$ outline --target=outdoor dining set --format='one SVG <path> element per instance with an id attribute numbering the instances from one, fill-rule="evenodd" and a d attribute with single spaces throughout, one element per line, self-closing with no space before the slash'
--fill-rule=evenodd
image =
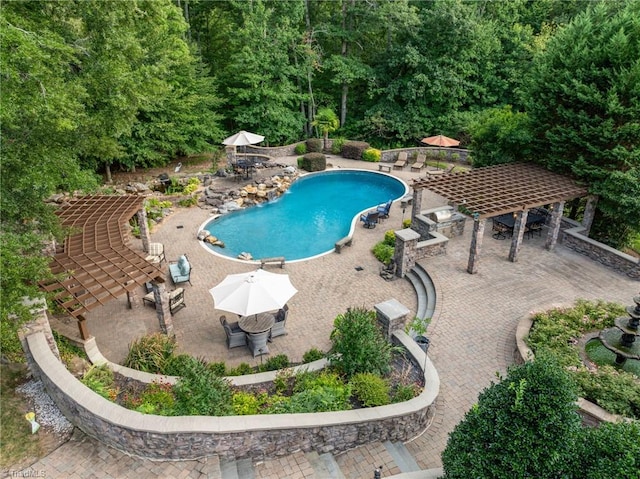
<path id="1" fill-rule="evenodd" d="M 225 315 L 220 316 L 220 322 L 225 332 L 227 345 L 229 349 L 242 346 L 247 346 L 254 357 L 269 353 L 268 343 L 275 337 L 287 334 L 285 327 L 289 309 L 286 303 L 297 291 L 291 283 L 287 274 L 277 274 L 268 272 L 262 269 L 246 273 L 232 274 L 228 275 L 220 284 L 209 290 L 214 300 L 216 309 L 238 315 L 238 321 L 229 321 Z"/>
<path id="2" fill-rule="evenodd" d="M 513 214 L 502 214 L 491 219 L 493 223 L 492 228 L 493 233 L 492 236 L 495 239 L 502 240 L 512 236 L 516 220 L 516 216 Z M 545 215 L 537 213 L 530 213 L 527 217 L 525 227 L 525 235 L 530 238 L 536 233 L 541 237 L 543 225 L 545 225 L 546 217 Z"/>

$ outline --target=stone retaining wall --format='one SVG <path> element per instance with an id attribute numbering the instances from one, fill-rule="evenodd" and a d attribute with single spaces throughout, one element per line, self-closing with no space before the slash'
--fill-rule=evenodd
<path id="1" fill-rule="evenodd" d="M 426 153 L 428 152 L 436 154 L 443 151 L 446 155 L 441 161 L 446 162 L 451 161 L 452 155 L 456 154 L 460 156 L 454 161 L 464 164 L 469 164 L 468 157 L 470 157 L 470 151 L 466 149 L 458 148 L 419 147 L 412 148 L 404 148 L 382 151 L 380 162 L 396 162 L 399 152 L 406 152 L 410 160 L 415 158 L 418 152 Z"/>
<path id="2" fill-rule="evenodd" d="M 578 223 L 569 219 L 563 218 L 562 226 L 568 225 L 568 229 L 563 229 L 560 240 L 564 246 L 584 255 L 636 280 L 640 280 L 640 260 L 613 248 L 589 238 L 583 234 L 585 228 Z"/>
<path id="3" fill-rule="evenodd" d="M 147 415 L 126 409 L 99 396 L 75 378 L 52 353 L 43 332 L 36 332 L 25 338 L 32 373 L 41 380 L 52 399 L 70 421 L 90 436 L 127 453 L 154 459 L 170 459 L 183 460 L 215 455 L 231 459 L 248 458 L 255 460 L 285 456 L 299 450 L 338 453 L 374 441 L 406 441 L 422 433 L 428 425 L 439 390 L 439 378 L 432 363 L 413 340 L 403 331 L 395 331 L 394 337 L 407 351 L 424 375 L 425 388 L 418 397 L 402 403 L 358 410 L 322 413 L 218 417 L 200 416 L 166 417 Z"/>

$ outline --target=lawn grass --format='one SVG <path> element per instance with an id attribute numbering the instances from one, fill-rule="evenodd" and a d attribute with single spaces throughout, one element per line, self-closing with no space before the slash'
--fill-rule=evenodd
<path id="1" fill-rule="evenodd" d="M 0 410 L 1 414 L 0 425 L 0 468 L 4 471 L 11 468 L 22 469 L 39 457 L 41 452 L 40 438 L 38 434 L 32 435 L 30 423 L 25 419 L 25 415 L 29 410 L 29 404 L 25 397 L 15 392 L 15 388 L 26 381 L 26 365 L 11 365 L 1 364 L 0 369 Z"/>

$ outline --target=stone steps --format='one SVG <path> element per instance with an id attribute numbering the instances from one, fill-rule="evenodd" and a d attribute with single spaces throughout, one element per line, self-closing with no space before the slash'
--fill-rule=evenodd
<path id="1" fill-rule="evenodd" d="M 380 466 L 383 479 L 438 479 L 442 474 L 442 469 L 422 470 L 403 443 L 388 441 L 384 443 L 377 442 L 348 451 L 337 456 L 328 453 L 320 454 L 314 451 L 306 453 L 300 452 L 281 458 L 253 463 L 249 458 L 236 461 L 220 459 L 219 464 L 219 471 L 215 471 L 213 461 L 207 477 L 225 479 L 254 479 L 262 477 L 292 477 L 308 479 L 322 479 L 373 478 L 375 470 Z"/>

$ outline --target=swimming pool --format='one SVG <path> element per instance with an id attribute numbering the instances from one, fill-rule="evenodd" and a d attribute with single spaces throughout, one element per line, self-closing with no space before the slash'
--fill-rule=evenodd
<path id="1" fill-rule="evenodd" d="M 288 261 L 302 260 L 331 252 L 336 241 L 348 235 L 357 220 L 360 213 L 386 201 L 402 197 L 408 189 L 405 183 L 391 176 L 371 171 L 341 169 L 341 170 L 308 174 L 295 181 L 286 193 L 273 201 L 224 215 L 205 223 L 201 229 L 205 229 L 225 243 L 225 249 L 204 243 L 205 247 L 215 253 L 234 259 L 241 253 L 249 252 L 255 260 L 266 257 L 283 256 Z"/>

